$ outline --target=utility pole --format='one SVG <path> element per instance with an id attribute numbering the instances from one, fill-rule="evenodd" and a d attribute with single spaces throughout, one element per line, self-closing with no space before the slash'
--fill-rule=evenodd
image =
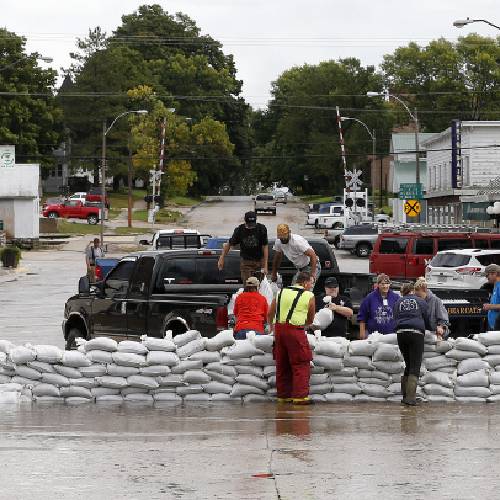
<path id="1" fill-rule="evenodd" d="M 132 229 L 132 210 L 133 206 L 132 191 L 132 184 L 133 180 L 132 175 L 132 154 L 131 133 L 129 133 L 128 140 L 128 174 L 127 178 L 128 184 L 128 205 L 127 210 L 128 227 Z"/>
<path id="2" fill-rule="evenodd" d="M 101 183 L 101 216 L 100 237 L 102 247 L 105 244 L 103 239 L 104 233 L 105 206 L 106 193 L 105 189 L 106 189 L 106 151 L 106 133 L 107 131 L 106 120 L 103 120 L 102 146 Z"/>
<path id="3" fill-rule="evenodd" d="M 415 108 L 414 118 L 415 128 L 415 141 L 416 163 L 416 176 L 415 176 L 417 186 L 420 182 L 420 158 L 419 135 L 419 122 L 417 114 L 417 109 Z"/>

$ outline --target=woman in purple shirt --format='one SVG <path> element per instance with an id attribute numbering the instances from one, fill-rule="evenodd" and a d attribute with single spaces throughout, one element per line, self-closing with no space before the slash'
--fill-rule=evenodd
<path id="1" fill-rule="evenodd" d="M 395 323 L 393 315 L 393 308 L 400 296 L 390 289 L 391 282 L 389 277 L 385 274 L 380 274 L 377 278 L 377 289 L 367 295 L 361 304 L 357 318 L 360 326 L 360 339 L 364 339 L 373 332 L 377 331 L 382 334 L 395 333 Z"/>

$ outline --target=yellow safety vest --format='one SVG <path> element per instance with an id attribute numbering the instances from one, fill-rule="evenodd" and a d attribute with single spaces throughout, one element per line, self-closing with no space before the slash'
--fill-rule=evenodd
<path id="1" fill-rule="evenodd" d="M 276 302 L 277 306 L 276 311 L 276 317 L 275 322 L 280 323 L 288 323 L 297 326 L 304 326 L 306 322 L 309 308 L 309 302 L 314 296 L 312 292 L 306 291 L 299 284 L 292 287 L 283 288 L 277 297 Z M 302 289 L 302 292 L 289 319 L 287 321 L 290 311 L 297 296 Z"/>

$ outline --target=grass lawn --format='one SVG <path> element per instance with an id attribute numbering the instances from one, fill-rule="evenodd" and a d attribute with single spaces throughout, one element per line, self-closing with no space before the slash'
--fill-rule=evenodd
<path id="1" fill-rule="evenodd" d="M 164 208 L 157 213 L 155 219 L 156 223 L 165 223 L 176 222 L 181 219 L 182 215 L 180 212 Z M 148 218 L 147 210 L 137 210 L 133 212 L 133 219 L 140 221 L 147 222 Z"/>
<path id="2" fill-rule="evenodd" d="M 128 191 L 123 191 L 121 192 L 108 192 L 109 201 L 110 199 L 111 210 L 119 209 L 128 207 Z M 147 194 L 147 190 L 133 190 L 132 193 L 133 202 L 142 200 Z"/>
<path id="3" fill-rule="evenodd" d="M 140 234 L 145 234 L 149 233 L 152 234 L 152 230 L 149 228 L 139 228 L 117 227 L 113 232 L 117 235 Z"/>
<path id="4" fill-rule="evenodd" d="M 63 234 L 92 235 L 98 235 L 100 232 L 100 224 L 93 225 L 86 223 L 77 223 L 69 222 L 60 218 L 58 221 L 58 232 Z"/>
<path id="5" fill-rule="evenodd" d="M 168 206 L 180 206 L 185 207 L 194 206 L 204 200 L 201 199 L 193 198 L 182 196 L 175 196 L 171 197 L 167 197 L 166 200 L 165 200 Z"/>
<path id="6" fill-rule="evenodd" d="M 310 195 L 306 196 L 300 196 L 301 200 L 307 203 L 322 203 L 331 202 L 333 201 L 333 197 L 331 196 L 317 195 Z"/>

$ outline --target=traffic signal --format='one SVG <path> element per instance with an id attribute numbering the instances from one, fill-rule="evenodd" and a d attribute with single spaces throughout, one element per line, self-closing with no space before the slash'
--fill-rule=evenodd
<path id="1" fill-rule="evenodd" d="M 144 197 L 144 201 L 147 203 L 152 203 L 153 199 L 153 196 L 151 195 L 147 195 Z"/>
<path id="2" fill-rule="evenodd" d="M 349 208 L 351 208 L 353 205 L 353 199 L 351 198 L 346 198 L 345 201 L 345 206 Z"/>
<path id="3" fill-rule="evenodd" d="M 144 197 L 144 201 L 147 203 L 152 203 L 153 201 L 156 203 L 161 203 L 163 199 L 164 198 L 160 195 L 156 195 L 155 194 L 154 199 L 152 195 L 148 195 Z"/>

